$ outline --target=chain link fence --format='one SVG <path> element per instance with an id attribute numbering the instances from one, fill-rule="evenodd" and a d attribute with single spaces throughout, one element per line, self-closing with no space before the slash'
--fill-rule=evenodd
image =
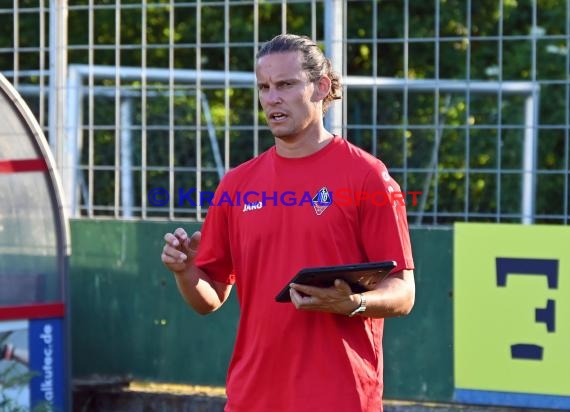
<path id="1" fill-rule="evenodd" d="M 398 1 L 206 1 L 16 0 L 0 4 L 0 70 L 26 99 L 49 140 L 58 161 L 71 216 L 79 218 L 176 219 L 202 220 L 208 207 L 187 194 L 214 190 L 224 173 L 274 144 L 259 108 L 253 74 L 256 51 L 261 43 L 282 32 L 292 32 L 316 38 L 344 77 L 344 97 L 325 119 L 329 128 L 382 159 L 406 192 L 422 192 L 407 201 L 411 225 L 447 225 L 457 221 L 479 221 L 568 224 L 570 189 L 570 0 L 555 2 L 532 0 L 402 2 Z"/>

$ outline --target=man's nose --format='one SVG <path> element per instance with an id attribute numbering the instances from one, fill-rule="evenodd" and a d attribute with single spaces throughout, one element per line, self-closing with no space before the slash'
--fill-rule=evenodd
<path id="1" fill-rule="evenodd" d="M 282 100 L 281 96 L 279 92 L 276 88 L 269 88 L 265 96 L 267 103 L 272 104 L 277 104 L 282 102 Z"/>

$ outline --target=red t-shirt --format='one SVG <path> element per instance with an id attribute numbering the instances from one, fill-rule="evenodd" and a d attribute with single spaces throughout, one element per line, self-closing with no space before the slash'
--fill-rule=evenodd
<path id="1" fill-rule="evenodd" d="M 384 320 L 296 310 L 291 303 L 276 303 L 275 296 L 297 271 L 304 267 L 388 260 L 397 261 L 396 271 L 414 268 L 405 209 L 400 197 L 392 195 L 401 191 L 381 161 L 343 139 L 337 137 L 320 151 L 304 158 L 284 158 L 278 155 L 274 147 L 227 173 L 217 190 L 204 222 L 197 263 L 213 280 L 236 285 L 241 312 L 236 342 L 227 377 L 227 412 L 381 411 L 383 384 L 382 337 Z"/>

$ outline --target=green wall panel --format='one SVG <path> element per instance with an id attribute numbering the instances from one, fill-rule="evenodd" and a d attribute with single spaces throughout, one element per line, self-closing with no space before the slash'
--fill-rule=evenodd
<path id="1" fill-rule="evenodd" d="M 72 370 L 75 378 L 94 374 L 109 375 L 129 375 L 139 379 L 223 385 L 237 324 L 237 305 L 233 298 L 217 312 L 206 317 L 198 315 L 187 306 L 178 293 L 173 275 L 164 268 L 160 260 L 164 233 L 177 227 L 176 223 L 152 222 L 77 220 L 71 222 L 73 254 L 70 261 L 71 293 Z"/>
<path id="2" fill-rule="evenodd" d="M 92 375 L 126 375 L 145 380 L 215 385 L 223 385 L 237 327 L 239 312 L 234 292 L 221 310 L 207 316 L 196 315 L 183 301 L 178 292 L 173 278 L 160 261 L 164 233 L 182 225 L 190 232 L 200 227 L 193 223 L 101 220 L 71 220 L 72 254 L 70 262 L 72 357 L 73 376 L 77 378 Z M 419 400 L 451 400 L 453 390 L 452 343 L 452 229 L 423 229 L 412 229 L 412 240 L 416 265 L 416 305 L 409 317 L 386 320 L 385 337 L 385 398 Z"/>
<path id="3" fill-rule="evenodd" d="M 385 377 L 385 398 L 406 399 L 440 401 L 451 401 L 453 393 L 453 349 L 452 316 L 453 312 L 452 291 L 452 263 L 453 233 L 451 229 L 423 228 L 410 230 L 415 264 L 416 300 L 412 312 L 406 317 L 385 320 L 384 343 Z"/>

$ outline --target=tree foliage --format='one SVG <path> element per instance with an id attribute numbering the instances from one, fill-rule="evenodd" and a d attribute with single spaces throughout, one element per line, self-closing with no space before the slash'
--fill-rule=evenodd
<path id="1" fill-rule="evenodd" d="M 346 4 L 346 74 L 411 80 L 426 79 L 468 81 L 526 81 L 540 86 L 536 192 L 536 212 L 549 222 L 560 222 L 568 211 L 568 87 L 567 3 L 551 0 L 462 1 L 410 2 L 407 11 L 400 1 L 347 1 Z M 412 223 L 439 224 L 461 220 L 520 221 L 522 188 L 522 164 L 525 130 L 525 95 L 500 92 L 478 93 L 470 91 L 418 90 L 411 88 L 392 89 L 347 89 L 347 138 L 383 159 L 406 190 L 424 191 L 421 207 L 409 207 Z M 261 1 L 257 7 L 257 31 L 253 2 L 195 2 L 160 0 L 143 3 L 135 1 L 96 0 L 92 11 L 87 0 L 69 0 L 69 63 L 153 68 L 253 72 L 256 39 L 262 42 L 281 32 L 284 26 L 288 31 L 324 39 L 324 2 L 308 2 L 289 2 L 284 23 L 281 2 Z M 198 90 L 193 82 L 175 81 L 171 91 L 166 82 L 135 80 L 121 81 L 122 96 L 133 96 L 133 156 L 135 180 L 141 182 L 143 166 L 149 167 L 145 188 L 169 187 L 173 165 L 176 187 L 195 187 L 195 168 L 204 167 L 203 190 L 214 190 L 218 181 L 210 137 L 214 134 L 222 155 L 232 168 L 270 146 L 273 141 L 260 114 L 256 114 L 257 101 L 254 88 L 204 84 Z M 85 99 L 83 121 L 93 132 L 83 131 L 82 165 L 91 160 L 100 169 L 95 171 L 95 204 L 113 205 L 115 201 L 115 163 L 118 156 L 118 100 L 114 97 L 115 79 L 95 80 L 96 90 L 109 92 L 97 96 L 92 119 Z M 11 70 L 14 64 L 13 37 L 15 21 L 7 14 L 0 14 L 0 70 Z M 38 47 L 37 13 L 19 14 L 19 46 Z M 16 56 L 21 68 L 37 68 L 39 52 L 21 53 Z M 258 124 L 259 147 L 254 145 L 254 123 Z M 139 183 L 135 198 L 140 205 L 143 187 Z M 36 7 L 34 1 L 20 2 L 20 8 Z M 226 154 L 225 137 L 230 141 L 230 152 Z"/>

